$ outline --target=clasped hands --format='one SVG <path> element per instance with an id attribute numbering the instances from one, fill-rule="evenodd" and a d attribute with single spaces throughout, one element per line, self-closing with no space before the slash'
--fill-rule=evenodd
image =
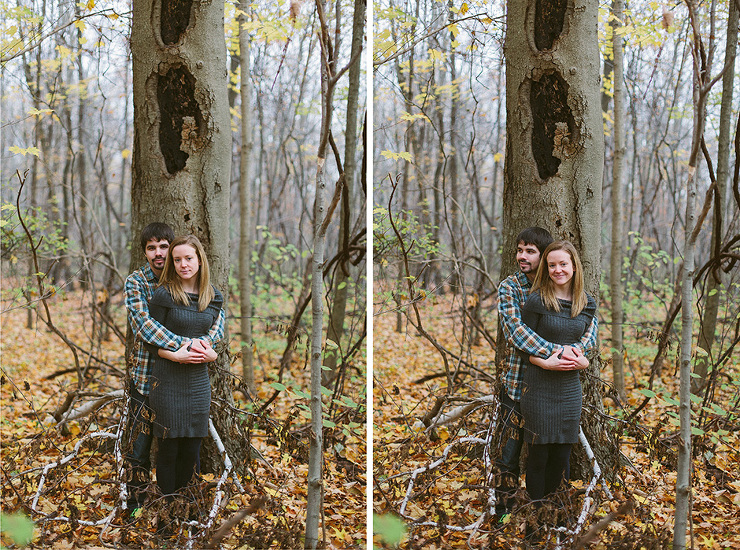
<path id="1" fill-rule="evenodd" d="M 203 339 L 195 339 L 187 342 L 175 352 L 170 352 L 172 355 L 171 360 L 181 363 L 192 364 L 206 363 L 215 361 L 218 355 L 209 342 Z"/>
<path id="2" fill-rule="evenodd" d="M 587 368 L 590 364 L 588 359 L 579 348 L 567 345 L 555 350 L 552 355 L 545 359 L 534 356 L 530 356 L 530 362 L 546 370 L 563 371 L 579 370 Z"/>

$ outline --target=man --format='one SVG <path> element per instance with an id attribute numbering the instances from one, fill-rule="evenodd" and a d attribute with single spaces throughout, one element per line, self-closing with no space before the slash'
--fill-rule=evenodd
<path id="1" fill-rule="evenodd" d="M 498 311 L 500 324 L 507 343 L 505 364 L 506 368 L 500 398 L 503 423 L 502 438 L 504 442 L 498 464 L 501 472 L 500 497 L 497 504 L 497 514 L 500 518 L 510 511 L 513 505 L 515 493 L 519 483 L 519 466 L 522 443 L 520 404 L 524 360 L 519 352 L 548 359 L 556 353 L 560 360 L 556 368 L 567 370 L 576 368 L 576 355 L 571 346 L 562 346 L 547 342 L 522 322 L 521 309 L 528 297 L 543 253 L 553 239 L 547 230 L 537 227 L 528 227 L 517 236 L 516 259 L 519 271 L 503 280 L 498 287 Z M 597 324 L 593 323 L 579 342 L 572 346 L 584 354 L 596 346 Z"/>
<path id="2" fill-rule="evenodd" d="M 147 483 L 151 467 L 150 454 L 152 440 L 151 415 L 148 405 L 148 398 L 151 387 L 150 377 L 153 359 L 143 344 L 147 343 L 159 348 L 167 349 L 178 353 L 180 363 L 201 363 L 205 361 L 205 344 L 199 340 L 193 341 L 174 334 L 150 317 L 148 305 L 163 269 L 170 243 L 175 238 L 173 230 L 167 224 L 155 222 L 146 226 L 142 231 L 139 242 L 148 262 L 127 277 L 125 284 L 125 303 L 129 324 L 135 339 L 130 358 L 130 379 L 128 384 L 130 396 L 129 414 L 132 420 L 130 438 L 133 442 L 128 450 L 126 458 L 131 468 L 131 480 L 129 484 L 128 507 L 134 515 L 144 502 L 145 495 L 143 490 Z M 204 339 L 209 347 L 223 338 L 225 317 L 223 308 L 218 319 Z"/>

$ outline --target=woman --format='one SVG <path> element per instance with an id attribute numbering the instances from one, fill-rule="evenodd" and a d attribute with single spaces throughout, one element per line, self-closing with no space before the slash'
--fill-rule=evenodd
<path id="1" fill-rule="evenodd" d="M 202 437 L 207 436 L 211 394 L 207 363 L 216 360 L 217 354 L 205 341 L 196 339 L 205 335 L 218 318 L 223 302 L 221 293 L 211 285 L 208 261 L 200 241 L 193 235 L 176 238 L 171 244 L 160 279 L 160 285 L 155 291 L 149 305 L 150 315 L 173 333 L 194 339 L 190 345 L 202 348 L 204 363 L 181 363 L 178 355 L 184 348 L 175 352 L 158 348 L 152 371 L 152 388 L 150 394 L 150 405 L 154 413 L 153 431 L 158 443 L 156 466 L 157 482 L 163 494 L 169 496 L 188 484 L 196 470 Z"/>
<path id="2" fill-rule="evenodd" d="M 568 480 L 571 446 L 578 441 L 582 396 L 579 371 L 588 367 L 589 361 L 575 346 L 572 351 L 575 358 L 565 367 L 556 367 L 563 350 L 546 359 L 531 356 L 523 376 L 523 391 L 521 399 L 521 410 L 524 423 L 524 438 L 530 446 L 526 474 L 526 487 L 531 499 L 537 501 L 556 491 L 563 480 Z M 547 246 L 534 280 L 531 294 L 522 309 L 522 321 L 549 342 L 566 345 L 578 342 L 592 323 L 597 323 L 595 300 L 584 291 L 583 269 L 576 248 L 569 241 L 557 241 Z"/>

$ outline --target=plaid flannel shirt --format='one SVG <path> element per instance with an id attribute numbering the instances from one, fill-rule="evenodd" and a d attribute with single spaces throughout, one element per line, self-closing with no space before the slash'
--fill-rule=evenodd
<path id="1" fill-rule="evenodd" d="M 159 348 L 176 351 L 189 339 L 176 335 L 150 317 L 148 305 L 158 281 L 157 277 L 148 263 L 128 276 L 125 282 L 125 303 L 129 323 L 132 329 L 135 339 L 131 355 L 131 377 L 139 392 L 143 395 L 148 396 L 151 388 L 150 377 L 153 360 L 152 356 L 143 344 L 147 343 Z M 212 345 L 224 338 L 225 313 L 222 308 L 218 318 L 205 337 Z"/>
<path id="2" fill-rule="evenodd" d="M 521 306 L 526 302 L 532 285 L 528 278 L 521 271 L 502 280 L 498 289 L 498 308 L 499 318 L 507 344 L 506 371 L 503 382 L 508 395 L 515 401 L 520 401 L 524 360 L 516 350 L 522 350 L 525 354 L 546 358 L 552 355 L 557 348 L 562 347 L 545 340 L 521 321 Z M 586 353 L 595 347 L 598 330 L 598 322 L 595 316 L 592 322 L 579 342 L 572 345 Z"/>

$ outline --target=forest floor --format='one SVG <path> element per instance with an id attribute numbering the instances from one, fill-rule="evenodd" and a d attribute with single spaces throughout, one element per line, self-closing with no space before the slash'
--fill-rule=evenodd
<path id="1" fill-rule="evenodd" d="M 460 420 L 426 433 L 420 421 L 448 389 L 441 354 L 404 319 L 403 331 L 396 333 L 396 314 L 386 313 L 374 317 L 373 373 L 374 461 L 374 511 L 377 517 L 397 516 L 404 504 L 404 536 L 399 548 L 524 548 L 525 523 L 533 518 L 522 482 L 515 512 L 501 523 L 485 519 L 478 530 L 468 528 L 483 516 L 487 498 L 486 471 L 481 445 L 465 443 L 464 437 L 485 438 L 495 407 L 481 406 Z M 657 345 L 648 330 L 627 333 L 628 380 L 628 398 L 624 410 L 618 410 L 612 400 L 604 399 L 605 411 L 615 419 L 625 419 L 648 395 L 654 398 L 620 434 L 620 448 L 629 463 L 618 472 L 618 481 L 610 485 L 613 500 L 609 500 L 599 485 L 593 493 L 595 508 L 578 535 L 562 539 L 560 548 L 571 548 L 592 526 L 611 512 L 615 518 L 583 547 L 602 549 L 664 549 L 672 546 L 677 456 L 677 419 L 678 379 L 672 357 L 651 391 L 645 388 Z M 740 382 L 740 367 L 737 356 L 724 367 L 724 382 L 716 387 L 713 403 L 705 404 L 703 421 L 694 438 L 692 526 L 694 548 L 740 548 L 740 440 L 737 411 Z M 476 369 L 494 374 L 494 349 L 483 339 L 469 350 L 462 344 L 459 304 L 443 294 L 418 303 L 424 329 L 442 345 L 467 361 L 460 370 L 467 373 L 455 394 L 456 401 L 443 410 L 450 410 L 467 399 L 493 394 L 493 384 L 484 376 L 476 375 Z M 585 482 L 574 480 L 559 513 L 569 517 L 570 524 L 582 513 Z M 609 352 L 603 340 L 609 332 L 601 318 L 602 378 L 611 379 Z M 390 538 L 375 527 L 375 545 L 389 549 L 388 540 L 399 540 L 396 526 Z M 484 308 L 484 325 L 495 335 L 495 308 L 490 303 Z M 537 548 L 556 548 L 557 538 L 541 540 Z M 630 505 L 628 513 L 616 513 L 622 504 Z"/>
<path id="2" fill-rule="evenodd" d="M 250 429 L 252 444 L 266 461 L 250 460 L 251 478 L 240 480 L 246 491 L 240 494 L 231 477 L 226 482 L 225 504 L 208 531 L 181 531 L 177 521 L 174 538 L 164 542 L 155 532 L 161 507 L 148 505 L 136 519 L 119 511 L 110 516 L 120 502 L 120 486 L 112 437 L 90 435 L 102 431 L 114 434 L 121 417 L 123 399 L 110 401 L 93 414 L 68 423 L 61 431 L 50 414 L 63 403 L 68 390 L 76 388 L 77 380 L 72 350 L 35 318 L 33 329 L 26 328 L 26 309 L 12 309 L 13 302 L 5 287 L 0 318 L 0 342 L 2 374 L 0 409 L 2 508 L 4 515 L 2 545 L 13 548 L 11 513 L 23 513 L 36 523 L 30 548 L 135 548 L 184 547 L 201 548 L 219 526 L 242 511 L 251 510 L 244 520 L 237 523 L 218 547 L 227 549 L 302 548 L 305 529 L 308 455 L 307 412 L 310 372 L 304 349 L 297 349 L 280 385 L 274 382 L 286 340 L 275 323 L 255 325 L 255 337 L 259 339 L 257 381 L 259 388 L 256 404 L 246 403 L 242 393 L 234 391 L 236 409 L 253 412 L 274 393 L 276 387 L 282 391 Z M 327 548 L 366 548 L 366 481 L 365 363 L 349 367 L 343 391 L 324 430 L 324 528 L 318 535 Z M 92 350 L 95 358 L 86 389 L 88 399 L 123 388 L 124 345 L 112 334 Z M 68 337 L 86 351 L 92 346 L 89 333 L 89 297 L 79 291 L 55 295 L 51 301 L 52 320 Z M 211 510 L 220 473 L 202 475 L 198 505 Z M 116 326 L 126 328 L 121 295 L 117 295 L 112 305 Z M 105 525 L 87 526 L 85 522 L 104 522 L 109 515 L 112 519 Z M 243 464 L 249 457 L 230 457 L 234 463 Z M 42 470 L 71 456 L 63 466 Z M 239 339 L 233 338 L 229 349 L 235 353 Z M 293 307 L 289 297 L 284 297 L 284 310 Z M 230 334 L 238 334 L 239 326 L 233 321 Z M 234 370 L 240 369 L 240 359 L 231 362 Z M 269 424 L 275 428 L 270 434 L 262 428 Z M 282 299 L 277 292 L 272 298 L 273 304 Z M 81 353 L 83 364 L 89 358 Z"/>

